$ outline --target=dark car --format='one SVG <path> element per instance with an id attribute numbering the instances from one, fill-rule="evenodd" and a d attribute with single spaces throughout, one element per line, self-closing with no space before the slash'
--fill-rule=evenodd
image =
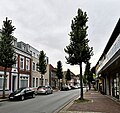
<path id="1" fill-rule="evenodd" d="M 67 91 L 71 89 L 72 88 L 68 85 L 64 85 L 61 87 L 61 91 Z"/>
<path id="2" fill-rule="evenodd" d="M 53 92 L 53 90 L 51 86 L 39 86 L 37 89 L 36 93 L 39 94 L 52 94 Z"/>
<path id="3" fill-rule="evenodd" d="M 61 87 L 61 91 L 68 91 L 70 89 L 66 86 L 68 85 L 64 85 Z"/>
<path id="4" fill-rule="evenodd" d="M 9 96 L 9 100 L 23 100 L 29 97 L 33 97 L 34 99 L 35 95 L 35 91 L 31 88 L 20 88 L 10 94 Z"/>

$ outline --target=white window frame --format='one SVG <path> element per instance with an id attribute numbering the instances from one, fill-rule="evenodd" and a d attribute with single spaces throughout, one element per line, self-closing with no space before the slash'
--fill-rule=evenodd
<path id="1" fill-rule="evenodd" d="M 36 67 L 35 69 L 36 66 L 34 61 L 32 64 L 32 70 L 35 71 Z"/>
<path id="2" fill-rule="evenodd" d="M 30 59 L 26 58 L 26 70 L 30 70 Z"/>
<path id="3" fill-rule="evenodd" d="M 22 56 L 20 56 L 20 65 L 20 69 L 24 69 L 24 57 Z M 22 58 L 23 60 L 22 62 L 21 60 Z"/>

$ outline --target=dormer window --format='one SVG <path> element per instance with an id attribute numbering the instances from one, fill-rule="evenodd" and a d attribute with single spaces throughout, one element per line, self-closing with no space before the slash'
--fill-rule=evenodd
<path id="1" fill-rule="evenodd" d="M 33 52 L 33 56 L 35 57 L 35 52 Z"/>
<path id="2" fill-rule="evenodd" d="M 26 50 L 26 48 L 24 44 L 23 46 L 23 50 Z"/>
<path id="3" fill-rule="evenodd" d="M 32 51 L 30 51 L 30 52 L 32 56 Z"/>

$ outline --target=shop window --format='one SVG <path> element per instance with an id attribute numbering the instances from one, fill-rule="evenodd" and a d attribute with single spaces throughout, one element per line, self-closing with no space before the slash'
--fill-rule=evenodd
<path id="1" fill-rule="evenodd" d="M 20 77 L 21 87 L 28 87 L 28 77 L 24 76 L 22 76 Z"/>
<path id="2" fill-rule="evenodd" d="M 4 76 L 0 77 L 0 89 L 3 89 L 3 84 L 4 78 L 2 77 Z M 5 88 L 7 88 L 7 77 L 6 79 Z"/>
<path id="3" fill-rule="evenodd" d="M 28 87 L 28 80 L 22 79 L 21 82 L 21 87 Z"/>

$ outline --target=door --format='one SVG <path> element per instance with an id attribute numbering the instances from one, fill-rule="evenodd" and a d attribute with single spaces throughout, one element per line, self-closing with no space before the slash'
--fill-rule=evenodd
<path id="1" fill-rule="evenodd" d="M 12 76 L 12 91 L 14 92 L 16 89 L 16 76 Z"/>

